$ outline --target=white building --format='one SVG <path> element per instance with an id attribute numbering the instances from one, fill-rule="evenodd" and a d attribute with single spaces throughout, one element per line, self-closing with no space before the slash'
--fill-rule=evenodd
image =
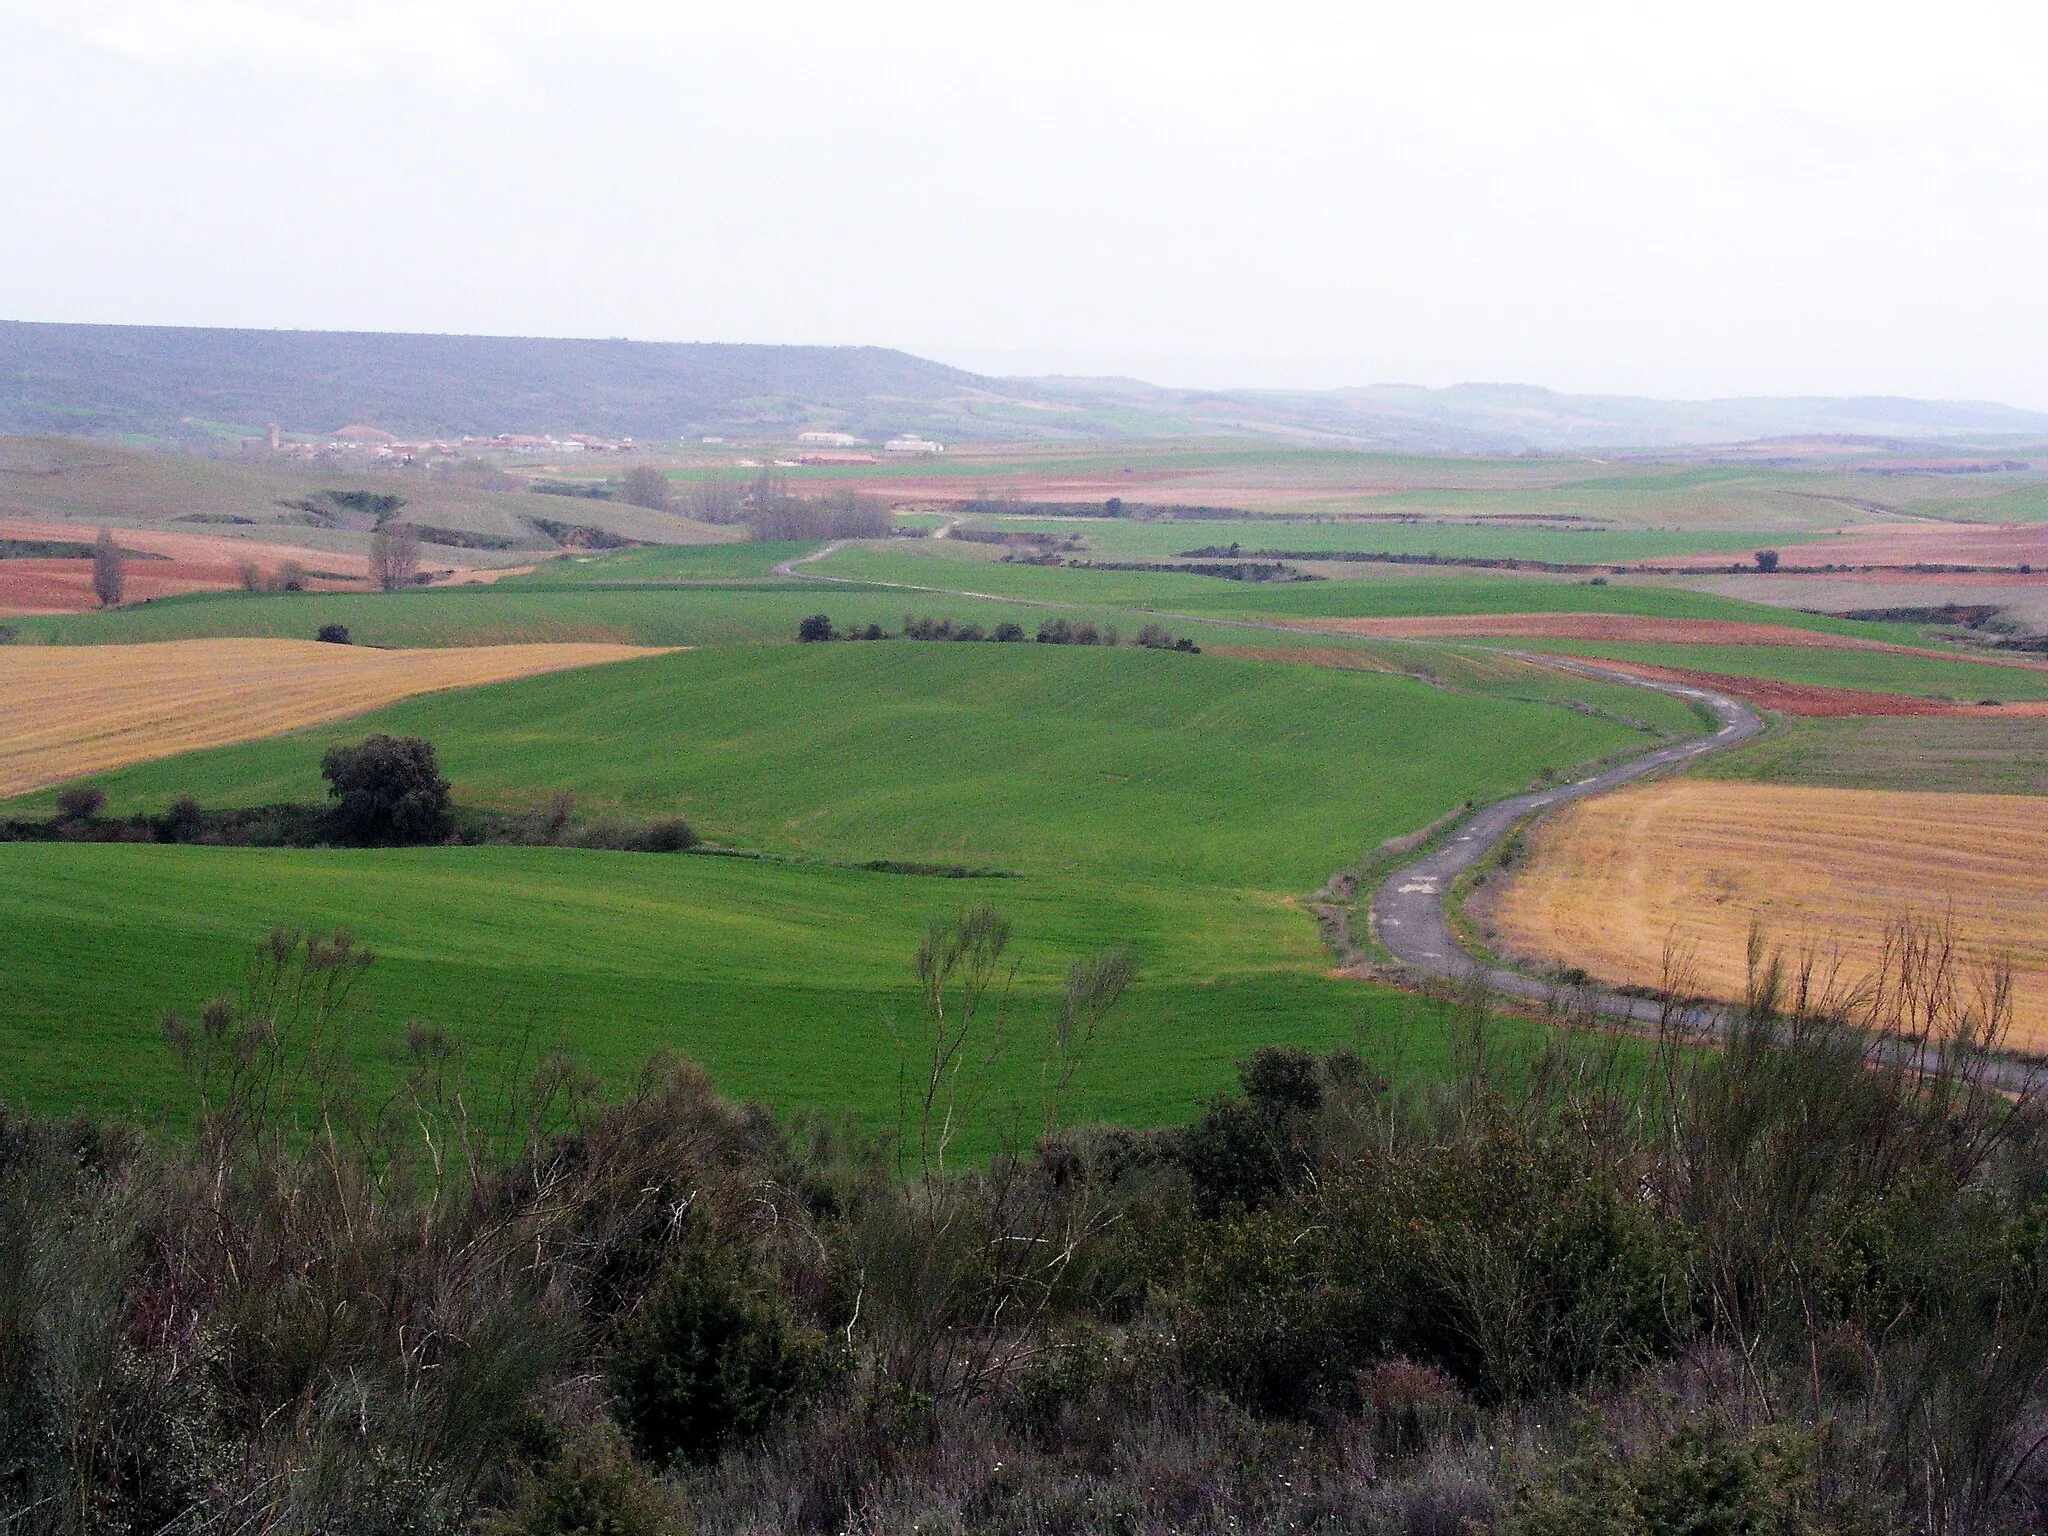
<path id="1" fill-rule="evenodd" d="M 913 433 L 906 432 L 884 443 L 884 451 L 902 454 L 939 454 L 945 451 L 943 445 L 920 437 Z"/>
<path id="2" fill-rule="evenodd" d="M 807 446 L 832 447 L 850 447 L 859 446 L 863 440 L 856 436 L 848 433 L 832 431 L 806 431 L 799 434 L 798 439 L 799 444 Z"/>

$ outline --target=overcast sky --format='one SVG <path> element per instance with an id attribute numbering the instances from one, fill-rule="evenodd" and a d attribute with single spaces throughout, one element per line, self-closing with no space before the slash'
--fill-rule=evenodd
<path id="1" fill-rule="evenodd" d="M 347 0 L 0 0 L 0 318 L 882 344 L 996 371 L 1116 372 L 1201 385 L 1515 380 L 1566 389 L 1659 394 L 1898 393 L 2048 406 L 2048 8 L 2040 4 L 1585 4 L 1159 3 L 636 3 L 632 0 L 352 3 Z"/>

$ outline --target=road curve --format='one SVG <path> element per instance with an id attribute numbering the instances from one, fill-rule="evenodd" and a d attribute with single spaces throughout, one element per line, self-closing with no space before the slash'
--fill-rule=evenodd
<path id="1" fill-rule="evenodd" d="M 1707 706 L 1721 723 L 1714 735 L 1664 747 L 1584 779 L 1490 804 L 1471 816 L 1435 851 L 1393 873 L 1382 883 L 1371 904 L 1372 923 L 1382 945 L 1400 963 L 1414 972 L 1464 981 L 1476 975 L 1495 991 L 1530 999 L 1545 999 L 1553 990 L 1548 984 L 1520 973 L 1481 962 L 1463 949 L 1448 924 L 1443 896 L 1456 877 L 1485 858 L 1517 823 L 1534 812 L 1617 788 L 1656 771 L 1754 738 L 1764 726 L 1756 712 L 1736 699 L 1701 688 L 1658 682 L 1547 656 L 1509 652 L 1523 659 L 1598 678 L 1648 687 Z M 1660 1011 L 1658 1003 L 1602 992 L 1591 999 L 1599 1012 L 1644 1021 L 1655 1021 Z"/>

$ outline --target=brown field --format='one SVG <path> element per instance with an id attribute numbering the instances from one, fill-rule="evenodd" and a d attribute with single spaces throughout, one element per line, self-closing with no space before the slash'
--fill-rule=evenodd
<path id="1" fill-rule="evenodd" d="M 1996 704 L 1966 703 L 1908 695 L 1785 682 L 1692 669 L 1658 666 L 1603 658 L 1561 656 L 1565 660 L 1653 680 L 1683 683 L 1711 689 L 1777 713 L 1802 717 L 1913 716 L 1992 719 L 2048 716 L 2048 700 L 2003 701 Z M 1912 654 L 1911 648 L 1882 647 Z"/>
<path id="2" fill-rule="evenodd" d="M 307 584 L 318 591 L 366 584 L 368 566 L 366 556 L 211 535 L 121 528 L 114 535 L 125 552 L 157 557 L 129 559 L 124 568 L 128 602 L 199 591 L 232 589 L 240 585 L 243 564 L 252 563 L 269 579 L 288 560 L 320 574 Z M 0 616 L 88 611 L 98 606 L 91 587 L 90 559 L 0 559 Z M 0 518 L 0 538 L 91 542 L 97 530 L 74 523 Z"/>
<path id="3" fill-rule="evenodd" d="M 605 644 L 533 644 L 434 650 L 387 651 L 298 640 L 212 639 L 121 646 L 0 648 L 0 798 L 130 763 L 262 737 L 358 714 L 414 695 L 653 654 L 646 648 Z"/>
<path id="4" fill-rule="evenodd" d="M 1578 967 L 1612 983 L 1659 984 L 1667 938 L 1696 946 L 1700 988 L 1722 998 L 1740 998 L 1745 980 L 1748 931 L 1754 917 L 1791 954 L 1807 943 L 1842 952 L 1845 981 L 1870 973 L 1885 925 L 1907 911 L 1938 918 L 1951 913 L 1966 953 L 1976 962 L 2007 954 L 2016 969 L 2014 1044 L 2048 1048 L 2048 801 L 2030 797 L 1786 787 L 1682 779 L 1633 788 L 1566 807 L 1536 830 L 1526 866 L 1493 895 L 1484 914 L 1507 951 Z"/>
<path id="5" fill-rule="evenodd" d="M 1523 614 L 1298 620 L 1291 627 L 1385 639 L 1463 638 L 1511 638 L 1727 646 L 1767 646 L 1863 651 L 1954 660 L 1958 653 L 1933 647 L 1906 645 L 1785 626 L 1724 620 L 1687 620 L 1623 614 L 1538 612 Z M 2032 670 L 2048 670 L 2048 664 L 2010 656 L 1971 656 L 1971 660 Z"/>
<path id="6" fill-rule="evenodd" d="M 2048 567 L 2048 523 L 1959 523 L 1916 522 L 1857 525 L 1843 529 L 1831 536 L 1782 550 L 1785 564 L 1798 567 L 1828 565 L 1895 567 L 1918 565 L 1950 565 L 2009 568 L 2028 563 L 2038 571 Z M 1645 563 L 1654 567 L 1675 568 L 1697 567 L 1705 563 L 1699 555 L 1660 558 Z"/>

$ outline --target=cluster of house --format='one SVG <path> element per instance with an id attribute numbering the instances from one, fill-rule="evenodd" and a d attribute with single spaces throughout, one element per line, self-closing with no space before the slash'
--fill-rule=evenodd
<path id="1" fill-rule="evenodd" d="M 501 433 L 494 436 L 466 436 L 458 440 L 407 440 L 371 425 L 353 424 L 340 428 L 321 441 L 284 442 L 278 424 L 270 426 L 269 445 L 272 452 L 294 459 L 371 458 L 409 464 L 419 459 L 452 458 L 489 452 L 555 456 L 583 452 L 627 452 L 635 446 L 632 438 L 613 439 L 575 432 L 562 437 L 532 434 Z"/>
<path id="2" fill-rule="evenodd" d="M 585 452 L 631 452 L 635 446 L 632 437 L 614 439 L 580 433 L 557 436 L 536 434 L 502 433 L 490 437 L 466 436 L 458 440 L 405 440 L 390 432 L 365 424 L 350 424 L 330 434 L 323 440 L 284 442 L 279 425 L 270 426 L 269 447 L 272 453 L 298 459 L 365 457 L 408 464 L 420 459 L 451 458 L 488 452 L 553 456 Z M 823 430 L 799 433 L 798 444 L 806 450 L 792 464 L 872 464 L 880 461 L 871 454 L 845 451 L 865 447 L 864 440 L 850 433 Z M 907 431 L 887 440 L 881 447 L 884 453 L 903 455 L 938 455 L 945 451 L 944 445 Z M 725 443 L 723 437 L 704 437 L 704 444 Z"/>

